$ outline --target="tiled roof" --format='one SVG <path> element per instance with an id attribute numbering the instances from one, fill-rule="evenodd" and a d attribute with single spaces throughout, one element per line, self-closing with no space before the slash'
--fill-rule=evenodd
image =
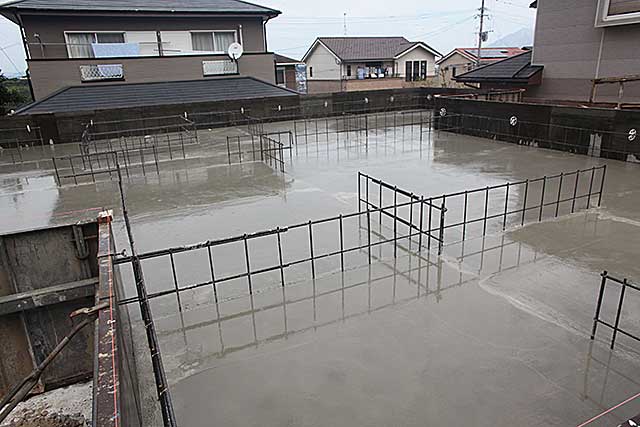
<path id="1" fill-rule="evenodd" d="M 413 47 L 421 42 L 411 42 L 403 37 L 321 37 L 317 39 L 329 49 L 339 58 L 344 61 L 371 60 L 380 60 L 391 59 L 400 54 Z M 422 43 L 435 54 L 439 55 L 437 51 Z"/>
<path id="2" fill-rule="evenodd" d="M 17 114 L 36 114 L 101 110 L 176 104 L 184 104 L 270 97 L 293 96 L 298 93 L 249 77 L 206 79 L 187 81 L 183 81 L 148 83 L 75 86 L 69 87 L 55 93 L 18 111 Z"/>
<path id="3" fill-rule="evenodd" d="M 461 82 L 503 81 L 508 82 L 526 82 L 537 73 L 542 71 L 543 67 L 531 65 L 532 51 L 525 51 L 524 53 L 487 65 L 459 75 L 454 80 Z"/>
<path id="4" fill-rule="evenodd" d="M 116 0 L 17 0 L 0 5 L 0 9 L 5 8 L 46 10 L 102 11 L 143 12 L 197 12 L 220 13 L 258 14 L 275 15 L 280 14 L 277 10 L 238 0 Z"/>
<path id="5" fill-rule="evenodd" d="M 281 63 L 293 64 L 296 63 L 301 63 L 301 61 L 288 57 L 281 55 L 276 53 L 275 55 L 274 53 L 276 63 L 280 64 Z"/>
<path id="6" fill-rule="evenodd" d="M 514 47 L 485 47 L 481 49 L 481 62 L 486 64 L 487 63 L 498 61 L 512 56 L 520 54 L 526 51 L 525 49 Z M 443 62 L 456 53 L 457 53 L 467 58 L 471 61 L 477 60 L 477 48 L 456 48 L 437 62 L 439 63 Z"/>

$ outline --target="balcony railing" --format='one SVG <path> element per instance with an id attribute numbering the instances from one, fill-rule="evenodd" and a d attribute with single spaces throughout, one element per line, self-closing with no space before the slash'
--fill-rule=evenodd
<path id="1" fill-rule="evenodd" d="M 236 61 L 230 60 L 208 60 L 203 62 L 203 76 L 214 76 L 219 75 L 238 74 L 238 65 Z"/>
<path id="2" fill-rule="evenodd" d="M 80 65 L 79 67 L 82 81 L 85 82 L 103 81 L 114 80 L 120 80 L 124 79 L 124 69 L 122 64 L 93 64 L 91 65 Z"/>

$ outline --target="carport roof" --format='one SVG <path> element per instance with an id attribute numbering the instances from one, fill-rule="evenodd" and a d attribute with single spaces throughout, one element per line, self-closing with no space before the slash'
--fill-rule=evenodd
<path id="1" fill-rule="evenodd" d="M 250 77 L 236 77 L 238 78 L 207 79 L 184 81 L 84 86 L 73 86 L 65 88 L 19 110 L 16 114 L 25 115 L 89 111 L 151 106 L 223 101 L 258 98 L 289 96 L 297 95 L 296 92 Z"/>

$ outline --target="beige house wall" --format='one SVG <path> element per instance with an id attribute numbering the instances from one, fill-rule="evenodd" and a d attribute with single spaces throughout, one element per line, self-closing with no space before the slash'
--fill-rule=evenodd
<path id="1" fill-rule="evenodd" d="M 306 60 L 307 70 L 307 77 L 308 81 L 319 80 L 337 80 L 341 79 L 341 66 L 338 60 L 329 50 L 320 43 L 319 42 Z"/>
<path id="2" fill-rule="evenodd" d="M 203 61 L 227 59 L 226 56 L 214 55 L 212 56 L 187 56 L 99 59 L 34 60 L 28 61 L 36 100 L 41 99 L 53 92 L 68 86 L 83 85 L 95 85 L 119 83 L 137 83 L 204 79 Z M 250 54 L 242 56 L 238 61 L 238 75 L 224 75 L 205 78 L 254 77 L 275 84 L 275 68 L 274 55 L 270 53 L 263 54 Z M 122 64 L 124 69 L 124 81 L 110 81 L 81 83 L 80 66 L 92 64 Z"/>
<path id="3" fill-rule="evenodd" d="M 459 53 L 455 53 L 444 61 L 439 64 L 439 78 L 440 82 L 443 87 L 463 87 L 465 86 L 453 80 L 453 67 L 456 67 L 456 74 L 458 75 L 470 70 L 473 66 L 473 62 Z"/>
<path id="4" fill-rule="evenodd" d="M 640 73 L 640 24 L 633 24 L 596 28 L 597 1 L 574 0 L 538 0 L 538 4 L 533 57 L 533 65 L 544 65 L 543 81 L 542 85 L 529 91 L 528 96 L 547 99 L 586 101 L 590 98 L 591 80 L 595 78 L 616 77 Z M 618 85 L 608 85 L 598 89 L 596 101 L 605 102 L 616 102 Z M 624 102 L 640 102 L 640 84 L 630 84 L 625 87 Z"/>

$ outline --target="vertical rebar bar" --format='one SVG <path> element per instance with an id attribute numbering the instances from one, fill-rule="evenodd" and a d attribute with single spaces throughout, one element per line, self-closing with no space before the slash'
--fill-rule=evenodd
<path id="1" fill-rule="evenodd" d="M 521 225 L 523 226 L 525 222 L 525 217 L 527 209 L 526 204 L 527 204 L 527 200 L 529 184 L 528 178 L 525 182 L 525 189 L 523 207 L 522 212 Z"/>
<path id="2" fill-rule="evenodd" d="M 280 274 L 281 280 L 281 284 L 283 288 L 285 285 L 284 269 L 283 260 L 282 248 L 281 237 L 281 230 L 278 226 L 276 230 L 277 238 L 278 249 L 279 263 Z"/>
<path id="3" fill-rule="evenodd" d="M 208 244 L 207 248 L 210 271 L 211 280 L 214 293 L 214 298 L 217 305 L 218 302 L 218 298 L 216 282 L 215 275 L 215 270 L 213 261 L 211 245 L 210 247 Z"/>
<path id="4" fill-rule="evenodd" d="M 623 304 L 627 285 L 627 281 L 626 277 L 623 281 L 621 292 L 617 309 L 616 317 L 612 339 L 610 348 L 613 350 L 619 328 L 619 324 L 622 311 Z"/>
<path id="5" fill-rule="evenodd" d="M 606 172 L 607 170 L 607 165 L 605 164 L 602 169 L 602 177 L 599 194 L 598 203 L 598 207 L 602 206 L 601 205 L 602 197 L 604 188 Z"/>
<path id="6" fill-rule="evenodd" d="M 579 178 L 580 174 L 580 170 L 577 170 L 576 172 L 576 176 L 574 189 L 572 203 L 571 213 L 574 213 L 575 211 L 576 197 L 577 197 Z"/>
<path id="7" fill-rule="evenodd" d="M 442 195 L 442 202 L 440 216 L 440 223 L 439 238 L 438 255 L 441 255 L 443 250 L 444 240 L 445 221 L 446 203 L 446 195 Z"/>
<path id="8" fill-rule="evenodd" d="M 415 197 L 413 193 L 411 193 L 410 197 L 410 201 L 409 208 L 410 206 L 409 225 L 409 241 L 408 245 L 409 251 L 411 251 L 413 232 L 414 227 L 413 222 L 414 200 Z"/>
<path id="9" fill-rule="evenodd" d="M 587 198 L 587 202 L 586 209 L 589 209 L 590 207 L 592 194 L 596 168 L 594 166 L 591 170 L 591 175 L 589 189 Z"/>
<path id="10" fill-rule="evenodd" d="M 464 191 L 464 198 L 463 219 L 463 225 L 462 240 L 465 240 L 466 236 L 467 217 L 468 207 L 468 191 Z"/>
<path id="11" fill-rule="evenodd" d="M 608 272 L 605 270 L 601 275 L 602 278 L 595 312 L 594 319 L 593 327 L 592 329 L 591 340 L 594 340 L 597 328 L 599 322 L 599 318 L 605 289 L 607 280 Z"/>
<path id="12" fill-rule="evenodd" d="M 397 187 L 394 187 L 394 258 L 398 257 L 397 256 L 397 225 L 398 221 L 397 212 Z"/>
<path id="13" fill-rule="evenodd" d="M 379 186 L 379 206 L 381 209 L 384 205 L 383 204 L 383 187 L 380 183 Z M 381 227 L 382 223 L 382 216 L 383 218 L 382 208 L 379 212 L 379 224 Z"/>
<path id="14" fill-rule="evenodd" d="M 315 271 L 315 259 L 314 254 L 313 233 L 313 225 L 311 220 L 309 220 L 308 224 L 309 234 L 310 256 L 311 267 L 312 273 L 312 278 L 314 279 L 316 278 Z"/>
<path id="15" fill-rule="evenodd" d="M 174 256 L 172 251 L 169 252 L 172 271 L 172 275 L 174 283 L 174 286 L 176 294 L 179 310 L 181 313 L 182 311 L 182 307 L 181 303 L 180 292 L 175 265 Z"/>
<path id="16" fill-rule="evenodd" d="M 433 202 L 433 198 L 429 198 L 429 202 L 428 227 L 428 243 L 427 247 L 429 251 L 431 247 L 431 236 L 432 220 Z"/>
<path id="17" fill-rule="evenodd" d="M 74 183 L 77 185 L 78 183 L 73 162 L 73 158 L 69 158 L 70 166 L 71 166 L 72 174 L 74 179 Z"/>
<path id="18" fill-rule="evenodd" d="M 343 223 L 343 216 L 344 215 L 340 214 L 339 219 L 340 242 L 340 251 L 341 269 L 344 273 L 344 244 Z"/>
<path id="19" fill-rule="evenodd" d="M 559 213 L 559 206 L 560 208 L 562 189 L 564 176 L 564 172 L 563 171 L 560 175 L 559 180 L 558 192 L 557 197 L 555 213 L 555 217 L 558 217 Z"/>
<path id="20" fill-rule="evenodd" d="M 545 175 L 543 178 L 543 182 L 541 194 L 541 198 L 539 214 L 539 222 L 542 221 L 544 206 L 544 201 L 546 189 L 546 184 L 547 178 Z"/>
<path id="21" fill-rule="evenodd" d="M 485 199 L 484 208 L 483 229 L 483 237 L 486 236 L 487 222 L 488 213 L 489 193 L 489 187 L 487 186 L 485 190 Z"/>
<path id="22" fill-rule="evenodd" d="M 371 225 L 370 210 L 371 209 L 367 208 L 367 239 L 368 245 L 367 243 L 368 251 L 368 262 L 370 266 L 371 264 L 371 258 L 372 260 L 371 253 Z"/>
<path id="23" fill-rule="evenodd" d="M 423 232 L 424 234 L 423 227 L 424 207 L 424 196 L 421 196 L 420 203 L 420 212 L 419 227 L 420 231 L 419 236 L 418 250 L 422 252 L 422 246 Z"/>
<path id="24" fill-rule="evenodd" d="M 506 228 L 508 211 L 508 206 L 510 187 L 510 183 L 507 183 L 506 186 L 505 202 L 504 206 L 503 223 L 503 232 Z"/>
<path id="25" fill-rule="evenodd" d="M 62 186 L 58 169 L 55 157 L 52 157 L 52 160 L 55 172 L 56 178 L 56 179 L 58 186 Z"/>
<path id="26" fill-rule="evenodd" d="M 248 281 L 249 293 L 251 295 L 253 294 L 252 277 L 250 266 L 248 243 L 247 234 L 243 235 L 244 250 L 245 254 L 245 258 L 247 277 Z"/>

